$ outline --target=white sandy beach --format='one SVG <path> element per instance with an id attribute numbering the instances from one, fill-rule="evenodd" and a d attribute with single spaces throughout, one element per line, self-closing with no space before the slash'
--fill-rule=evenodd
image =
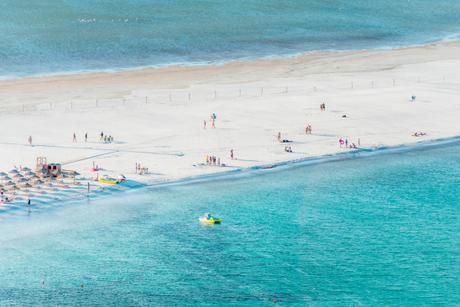
<path id="1" fill-rule="evenodd" d="M 5 172 L 18 165 L 34 168 L 37 156 L 46 156 L 49 162 L 61 162 L 64 168 L 75 170 L 87 177 L 96 176 L 90 171 L 93 161 L 106 170 L 102 172 L 112 175 L 124 174 L 128 179 L 151 183 L 230 170 L 351 150 L 339 147 L 338 140 L 342 137 L 365 148 L 385 145 L 392 146 L 460 135 L 460 42 L 452 42 L 404 49 L 334 53 L 306 54 L 295 58 L 238 62 L 215 66 L 174 67 L 117 72 L 29 78 L 0 81 L 0 170 Z M 207 154 L 219 157 L 229 167 L 201 166 Z M 282 138 L 291 140 L 292 153 L 287 153 L 277 139 L 277 132 L 282 132 Z M 115 138 L 115 142 L 109 145 L 99 141 L 100 131 Z M 137 175 L 134 168 L 137 162 L 149 169 L 149 175 Z M 210 116 L 213 112 L 217 114 L 216 129 L 211 129 Z M 312 125 L 312 135 L 305 135 L 306 124 Z M 413 137 L 413 132 L 426 132 L 425 137 Z M 326 102 L 326 112 L 320 112 L 319 105 Z M 230 160 L 230 149 L 235 151 L 236 160 Z M 27 140 L 30 135 L 33 139 L 33 146 L 28 145 Z M 207 129 L 203 129 L 203 119 L 208 122 Z M 78 142 L 71 141 L 74 131 Z M 88 133 L 88 142 L 84 142 L 84 133 Z M 416 100 L 411 103 L 411 95 L 416 95 Z"/>

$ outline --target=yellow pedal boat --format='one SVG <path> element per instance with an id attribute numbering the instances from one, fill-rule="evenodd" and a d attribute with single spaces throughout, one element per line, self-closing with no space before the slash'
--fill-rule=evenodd
<path id="1" fill-rule="evenodd" d="M 99 182 L 107 184 L 116 185 L 114 184 L 118 184 L 122 181 L 116 179 L 110 178 L 111 179 L 105 178 L 102 178 L 98 179 Z"/>
<path id="2" fill-rule="evenodd" d="M 102 177 L 98 179 L 98 182 L 102 182 L 100 183 L 115 185 L 120 183 L 124 181 L 124 176 L 117 179 L 118 178 L 112 178 L 105 175 L 105 176 Z"/>
<path id="3" fill-rule="evenodd" d="M 205 224 L 221 224 L 222 220 L 220 218 L 216 218 L 212 217 L 209 219 L 206 217 L 200 217 L 199 219 L 200 223 Z"/>

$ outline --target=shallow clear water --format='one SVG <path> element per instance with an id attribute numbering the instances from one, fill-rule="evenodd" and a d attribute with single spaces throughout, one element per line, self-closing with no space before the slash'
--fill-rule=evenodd
<path id="1" fill-rule="evenodd" d="M 275 297 L 283 303 L 293 305 L 387 306 L 454 305 L 460 302 L 460 144 L 450 146 L 298 167 L 197 184 L 164 187 L 122 194 L 115 197 L 38 211 L 0 224 L 0 305 L 65 305 L 76 306 L 203 305 L 210 304 L 247 306 L 270 305 Z M 198 224 L 197 217 L 207 210 L 222 217 L 223 225 L 205 226 Z"/>
<path id="2" fill-rule="evenodd" d="M 409 1 L 391 0 L 356 0 L 352 1 L 340 0 L 329 1 L 319 0 L 256 0 L 250 1 L 198 0 L 194 1 L 174 0 L 116 0 L 108 1 L 74 0 L 59 1 L 53 0 L 1 0 L 0 5 L 0 77 L 7 77 L 87 70 L 103 70 L 175 63 L 218 62 L 234 59 L 293 54 L 306 51 L 331 49 L 336 50 L 402 46 L 455 37 L 460 33 L 460 2 L 456 0 L 413 0 Z"/>

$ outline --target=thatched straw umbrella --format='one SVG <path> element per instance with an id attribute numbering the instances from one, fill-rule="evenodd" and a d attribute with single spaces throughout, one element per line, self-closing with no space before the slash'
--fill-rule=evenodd
<path id="1" fill-rule="evenodd" d="M 30 184 L 26 181 L 27 182 L 21 182 L 19 185 L 24 188 L 30 188 L 33 186 Z"/>
<path id="2" fill-rule="evenodd" d="M 6 187 L 15 186 L 15 183 L 12 181 L 8 181 L 3 185 Z"/>
<path id="3" fill-rule="evenodd" d="M 18 181 L 24 177 L 20 174 L 18 173 L 16 174 L 15 174 L 12 176 L 13 180 Z"/>
<path id="4" fill-rule="evenodd" d="M 17 180 L 17 183 L 24 184 L 22 183 L 27 183 L 29 180 L 23 177 L 24 178 L 19 178 L 21 179 Z"/>
<path id="5" fill-rule="evenodd" d="M 12 178 L 6 175 L 7 176 L 1 176 L 0 179 L 2 181 L 8 181 L 12 180 Z"/>
<path id="6" fill-rule="evenodd" d="M 36 175 L 35 173 L 31 171 L 26 171 L 28 172 L 24 172 L 24 176 L 27 177 L 31 178 L 32 177 L 36 176 Z"/>

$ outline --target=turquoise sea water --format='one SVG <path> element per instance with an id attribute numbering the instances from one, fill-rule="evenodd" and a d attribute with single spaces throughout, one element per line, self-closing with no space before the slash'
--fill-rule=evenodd
<path id="1" fill-rule="evenodd" d="M 271 305 L 275 297 L 280 305 L 314 306 L 452 306 L 460 304 L 460 146 L 459 142 L 448 146 L 303 166 L 195 184 L 159 187 L 85 203 L 77 203 L 54 209 L 33 211 L 31 215 L 0 223 L 0 305 L 47 306 L 51 305 L 86 306 L 186 306 L 190 305 L 255 306 Z M 219 226 L 203 226 L 198 223 L 197 217 L 207 210 L 221 216 L 224 222 Z"/>
<path id="2" fill-rule="evenodd" d="M 404 46 L 457 37 L 460 32 L 460 2 L 456 0 L 378 0 L 289 0 L 285 1 L 271 0 L 198 0 L 194 1 L 174 0 L 113 0 L 109 1 L 77 0 L 1 0 L 0 8 L 0 77 L 6 78 L 18 76 L 92 70 L 105 70 L 177 63 L 210 63 L 226 61 L 234 59 L 289 55 L 312 50 L 336 50 Z"/>

